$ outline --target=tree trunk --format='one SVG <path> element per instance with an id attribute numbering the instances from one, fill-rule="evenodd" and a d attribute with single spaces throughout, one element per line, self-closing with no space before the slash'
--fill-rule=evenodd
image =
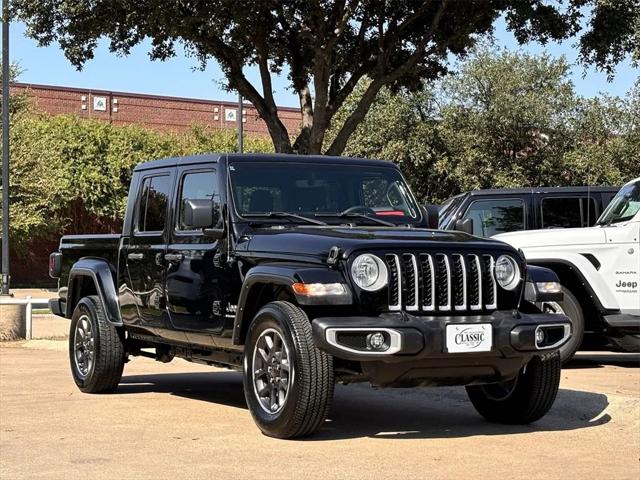
<path id="1" fill-rule="evenodd" d="M 293 151 L 290 140 L 285 129 L 284 133 L 280 130 L 273 132 L 271 128 L 269 128 L 269 131 L 274 147 L 276 153 L 293 153 Z M 268 122 L 265 121 L 269 127 Z"/>
<path id="2" fill-rule="evenodd" d="M 383 86 L 383 82 L 375 79 L 369 86 L 360 100 L 356 108 L 347 119 L 342 127 L 336 136 L 334 140 L 325 153 L 328 155 L 332 155 L 336 156 L 341 155 L 344 150 L 351 135 L 362 121 L 369 110 L 378 93 Z"/>
<path id="3" fill-rule="evenodd" d="M 310 91 L 307 84 L 298 87 L 301 111 L 301 130 L 296 139 L 293 146 L 294 151 L 299 154 L 309 154 L 309 144 L 311 129 L 313 125 L 314 115 Z"/>

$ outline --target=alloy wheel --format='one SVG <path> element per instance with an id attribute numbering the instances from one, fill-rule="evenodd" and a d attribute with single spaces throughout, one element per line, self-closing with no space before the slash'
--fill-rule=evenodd
<path id="1" fill-rule="evenodd" d="M 290 360 L 289 348 L 281 333 L 272 328 L 263 331 L 257 339 L 253 353 L 252 363 L 254 392 L 262 409 L 270 414 L 275 414 L 281 411 L 285 404 L 293 381 L 293 370 Z"/>
<path id="2" fill-rule="evenodd" d="M 82 315 L 77 322 L 74 334 L 74 361 L 77 372 L 81 378 L 86 378 L 92 369 L 95 359 L 95 345 L 94 330 L 91 321 L 87 315 Z"/>

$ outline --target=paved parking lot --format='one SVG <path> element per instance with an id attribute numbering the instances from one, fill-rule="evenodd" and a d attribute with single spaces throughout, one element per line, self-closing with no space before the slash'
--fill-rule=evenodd
<path id="1" fill-rule="evenodd" d="M 581 478 L 640 479 L 640 355 L 583 354 L 564 372 L 558 400 L 549 415 L 532 426 L 514 427 L 489 424 L 476 414 L 461 388 L 376 391 L 364 385 L 337 387 L 334 410 L 322 432 L 312 438 L 298 441 L 273 440 L 260 434 L 245 407 L 240 374 L 178 361 L 164 365 L 139 357 L 128 364 L 118 393 L 109 395 L 84 395 L 77 390 L 68 372 L 66 343 L 44 340 L 0 346 L 0 479 L 65 478 L 145 479 L 332 478 L 483 478 Z"/>

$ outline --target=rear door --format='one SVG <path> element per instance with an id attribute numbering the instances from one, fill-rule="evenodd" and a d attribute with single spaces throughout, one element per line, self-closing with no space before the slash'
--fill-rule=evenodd
<path id="1" fill-rule="evenodd" d="M 138 326 L 153 332 L 167 325 L 166 313 L 165 276 L 163 257 L 166 251 L 167 241 L 167 226 L 169 215 L 168 209 L 174 174 L 172 169 L 154 171 L 141 176 L 141 180 L 132 221 L 131 235 L 121 246 L 126 268 L 126 285 L 133 302 L 137 307 L 138 315 L 128 319 L 128 323 Z"/>
<path id="2" fill-rule="evenodd" d="M 538 212 L 539 228 L 543 229 L 550 228 L 578 228 L 592 226 L 595 222 L 599 215 L 600 210 L 595 198 L 579 194 L 570 195 L 566 194 L 538 194 Z"/>

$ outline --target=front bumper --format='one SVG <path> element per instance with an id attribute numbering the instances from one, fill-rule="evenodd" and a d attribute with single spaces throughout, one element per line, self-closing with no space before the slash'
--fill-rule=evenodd
<path id="1" fill-rule="evenodd" d="M 453 385 L 502 381 L 515 377 L 522 366 L 534 355 L 557 350 L 570 338 L 571 324 L 568 316 L 553 314 L 527 314 L 509 311 L 497 311 L 489 315 L 447 316 L 416 316 L 403 312 L 384 314 L 377 317 L 320 317 L 312 321 L 313 337 L 317 346 L 337 358 L 360 362 L 364 374 L 374 383 L 380 385 Z M 446 326 L 453 324 L 461 325 L 491 324 L 492 344 L 490 351 L 457 353 L 448 353 L 446 343 Z M 381 331 L 390 341 L 387 351 L 374 351 L 361 339 L 354 338 L 352 334 L 360 332 L 364 336 Z M 347 344 L 341 343 L 335 332 L 352 332 Z M 536 332 L 539 328 L 545 331 L 547 340 L 540 343 L 536 341 Z M 388 335 L 393 332 L 393 339 Z"/>

